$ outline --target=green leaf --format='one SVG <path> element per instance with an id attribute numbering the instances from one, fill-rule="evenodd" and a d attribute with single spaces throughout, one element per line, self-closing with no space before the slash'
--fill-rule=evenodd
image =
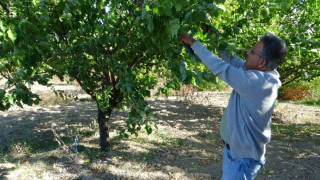
<path id="1" fill-rule="evenodd" d="M 269 8 L 276 9 L 277 9 L 281 6 L 277 3 L 269 3 L 267 4 Z"/>
<path id="2" fill-rule="evenodd" d="M 13 29 L 12 31 L 10 27 L 9 30 L 7 32 L 8 36 L 11 40 L 13 43 L 16 39 L 17 34 L 16 33 Z"/>
<path id="3" fill-rule="evenodd" d="M 3 30 L 1 31 L 5 33 L 6 29 L 5 25 L 1 20 L 0 22 L 0 29 Z"/>
<path id="4" fill-rule="evenodd" d="M 145 127 L 146 130 L 148 135 L 150 135 L 152 133 L 152 129 L 150 125 L 147 124 Z"/>
<path id="5" fill-rule="evenodd" d="M 196 75 L 197 75 L 195 80 L 197 80 L 195 81 L 199 84 L 202 83 L 203 73 L 200 71 L 196 71 Z"/>
<path id="6" fill-rule="evenodd" d="M 263 18 L 267 18 L 269 15 L 269 11 L 266 9 L 262 9 L 261 12 L 261 14 Z"/>
<path id="7" fill-rule="evenodd" d="M 192 79 L 192 85 L 197 87 L 198 86 L 196 82 L 196 80 L 193 76 Z"/>
<path id="8" fill-rule="evenodd" d="M 70 11 L 70 7 L 67 3 L 65 6 L 64 12 L 65 11 L 66 14 L 70 13 L 71 9 Z"/>
<path id="9" fill-rule="evenodd" d="M 148 30 L 151 34 L 152 33 L 154 29 L 154 25 L 152 17 L 148 17 Z"/>
<path id="10" fill-rule="evenodd" d="M 36 105 L 38 105 L 40 103 L 40 99 L 38 97 L 36 100 L 35 99 L 33 103 Z"/>
<path id="11" fill-rule="evenodd" d="M 187 62 L 181 61 L 179 67 L 180 72 L 185 72 L 187 64 L 185 63 Z"/>
<path id="12" fill-rule="evenodd" d="M 287 10 L 289 6 L 288 3 L 284 2 L 281 2 L 280 4 L 280 8 L 286 10 Z"/>
<path id="13" fill-rule="evenodd" d="M 23 106 L 19 100 L 16 104 L 21 108 L 23 108 Z"/>
<path id="14" fill-rule="evenodd" d="M 22 69 L 20 69 L 17 73 L 17 75 L 21 77 L 21 78 L 25 75 L 25 71 Z"/>
<path id="15" fill-rule="evenodd" d="M 187 22 L 191 20 L 191 18 L 192 12 L 189 12 L 185 14 L 184 18 Z"/>
<path id="16" fill-rule="evenodd" d="M 206 22 L 206 14 L 202 11 L 193 11 L 191 16 L 191 20 L 194 22 L 198 22 L 196 23 L 202 22 Z"/>
<path id="17" fill-rule="evenodd" d="M 147 15 L 147 12 L 145 8 L 143 8 L 142 11 L 142 15 L 141 15 L 144 19 Z"/>
<path id="18" fill-rule="evenodd" d="M 154 7 L 156 8 L 153 8 L 153 12 L 156 16 L 157 15 L 159 14 L 159 10 L 158 7 Z"/>
<path id="19" fill-rule="evenodd" d="M 202 62 L 199 58 L 199 57 L 194 55 L 194 56 L 191 57 L 190 62 L 193 63 L 198 62 Z"/>
<path id="20" fill-rule="evenodd" d="M 3 89 L 0 89 L 0 98 L 2 101 L 3 96 L 4 98 L 5 92 Z M 1 104 L 1 101 L 0 102 Z"/>
<path id="21" fill-rule="evenodd" d="M 176 36 L 177 36 L 178 30 L 179 32 L 180 26 L 179 19 L 176 18 L 169 21 L 169 26 L 167 30 L 169 29 L 169 34 L 170 32 L 171 38 L 172 38 Z"/>
<path id="22" fill-rule="evenodd" d="M 210 3 L 209 5 L 208 3 L 208 9 L 209 7 L 208 13 L 213 17 L 217 17 L 219 14 L 219 8 L 214 4 Z"/>
<path id="23" fill-rule="evenodd" d="M 175 7 L 177 11 L 181 11 L 182 7 L 182 3 L 181 5 L 178 1 L 175 3 Z"/>
<path id="24" fill-rule="evenodd" d="M 228 43 L 227 48 L 227 50 L 232 51 L 233 51 L 238 47 L 233 43 Z"/>
<path id="25" fill-rule="evenodd" d="M 145 7 L 146 11 L 151 11 L 150 7 L 147 5 Z"/>
<path id="26" fill-rule="evenodd" d="M 125 138 L 129 138 L 129 135 L 126 133 L 124 133 L 123 136 Z"/>
<path id="27" fill-rule="evenodd" d="M 11 95 L 9 98 L 8 96 L 8 102 L 12 105 L 14 105 L 14 99 Z"/>

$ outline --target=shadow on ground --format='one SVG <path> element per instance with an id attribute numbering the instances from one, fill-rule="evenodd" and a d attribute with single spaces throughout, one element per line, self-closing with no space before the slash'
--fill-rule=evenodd
<path id="1" fill-rule="evenodd" d="M 111 151 L 107 153 L 100 153 L 98 146 L 98 139 L 90 138 L 96 133 L 92 130 L 97 130 L 96 124 L 94 120 L 96 116 L 96 107 L 94 103 L 87 102 L 83 103 L 77 102 L 66 105 L 45 107 L 38 107 L 22 109 L 16 108 L 4 113 L 0 113 L 0 136 L 3 137 L 0 141 L 1 147 L 1 177 L 6 176 L 18 168 L 17 164 L 29 166 L 36 166 L 39 162 L 46 164 L 45 171 L 59 171 L 60 167 L 62 173 L 71 174 L 69 177 L 77 178 L 75 177 L 84 178 L 90 176 L 102 178 L 108 177 L 116 178 L 118 175 L 109 170 L 108 167 L 114 168 L 124 164 L 129 167 L 130 163 L 141 165 L 156 177 L 161 178 L 161 177 L 170 179 L 170 171 L 176 171 L 182 173 L 184 177 L 188 177 L 199 170 L 202 165 L 210 164 L 214 159 L 215 161 L 219 158 L 215 155 L 210 159 L 204 155 L 212 154 L 213 150 L 207 144 L 211 144 L 212 148 L 220 148 L 220 142 L 218 147 L 213 139 L 218 137 L 217 131 L 218 123 L 215 118 L 221 115 L 223 107 L 205 107 L 200 105 L 188 104 L 182 101 L 176 100 L 149 100 L 154 112 L 159 119 L 158 126 L 163 127 L 168 126 L 168 128 L 186 131 L 185 135 L 190 131 L 195 137 L 179 137 L 171 139 L 165 135 L 166 131 L 159 131 L 158 135 L 160 139 L 164 139 L 165 143 L 160 143 L 156 141 L 150 141 L 146 144 L 142 143 L 135 145 L 135 149 L 128 148 L 129 140 L 122 140 L 116 135 L 112 141 L 113 146 Z M 80 140 L 85 139 L 89 146 L 85 143 L 80 146 L 80 154 L 77 155 L 60 152 L 64 151 L 56 141 L 51 130 L 52 123 L 56 128 L 57 133 L 66 144 L 72 147 L 73 143 L 73 137 L 78 134 Z M 127 114 L 116 110 L 113 114 L 111 129 L 124 125 Z M 96 165 L 97 161 L 101 161 L 107 167 L 92 167 Z M 128 175 L 124 173 L 120 173 L 120 177 L 125 178 L 133 178 L 133 175 Z M 148 141 L 146 138 L 138 137 L 135 141 Z M 8 163 L 15 164 L 14 168 L 5 168 Z M 208 150 L 207 154 L 200 154 L 202 147 L 207 147 L 202 150 Z M 209 143 L 206 138 L 212 139 L 213 143 Z M 145 179 L 150 179 L 147 174 L 144 178 Z M 120 160 L 113 162 L 115 158 Z M 99 168 L 104 170 L 99 172 Z M 151 172 L 156 170 L 156 174 Z M 196 161 L 199 157 L 200 161 Z M 118 168 L 120 172 L 122 168 Z"/>
<path id="2" fill-rule="evenodd" d="M 178 99 L 159 99 L 148 101 L 158 119 L 158 130 L 154 130 L 153 135 L 147 136 L 143 132 L 137 137 L 132 137 L 128 140 L 118 138 L 116 131 L 112 131 L 112 146 L 110 152 L 100 152 L 97 139 L 96 104 L 89 102 L 76 102 L 65 105 L 45 107 L 29 107 L 25 109 L 16 108 L 4 113 L 0 112 L 0 179 L 13 178 L 13 173 L 24 168 L 31 168 L 37 173 L 45 173 L 36 176 L 43 177 L 48 176 L 52 178 L 85 179 L 190 179 L 221 179 L 221 165 L 222 161 L 221 152 L 222 145 L 219 134 L 219 121 L 225 106 L 211 105 L 206 106 L 188 103 Z M 320 131 L 316 127 L 320 125 L 306 124 L 296 125 L 280 123 L 273 123 L 273 138 L 267 149 L 267 163 L 257 179 L 319 179 L 320 163 Z M 56 128 L 57 133 L 66 144 L 73 148 L 74 137 L 78 134 L 80 145 L 78 154 L 67 152 L 56 142 L 51 130 L 52 123 Z M 125 125 L 126 113 L 119 111 L 114 111 L 112 115 L 111 129 L 116 129 Z"/>

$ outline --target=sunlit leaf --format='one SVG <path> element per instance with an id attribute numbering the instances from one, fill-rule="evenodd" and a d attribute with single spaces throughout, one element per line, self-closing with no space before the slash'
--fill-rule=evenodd
<path id="1" fill-rule="evenodd" d="M 12 31 L 10 27 L 7 32 L 8 36 L 11 40 L 13 43 L 15 41 L 17 37 L 16 38 L 17 35 L 15 31 L 13 29 Z"/>

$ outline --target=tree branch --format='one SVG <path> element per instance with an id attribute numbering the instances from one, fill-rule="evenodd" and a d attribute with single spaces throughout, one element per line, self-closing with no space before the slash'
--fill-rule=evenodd
<path id="1" fill-rule="evenodd" d="M 318 65 L 319 64 L 320 66 L 320 59 L 317 59 L 313 62 L 312 62 L 305 64 L 297 66 L 292 67 L 288 69 L 285 69 L 285 70 L 288 74 L 289 72 L 290 74 L 286 76 L 284 75 L 282 76 L 286 77 L 290 76 L 292 73 L 290 73 L 291 71 L 291 70 L 302 69 L 306 66 L 311 65 Z"/>
<path id="2" fill-rule="evenodd" d="M 87 94 L 91 96 L 92 99 L 96 101 L 96 96 L 88 89 L 83 89 Z M 83 84 L 78 76 L 75 76 L 75 79 L 80 86 L 83 87 Z"/>
<path id="3" fill-rule="evenodd" d="M 70 52 L 62 52 L 60 53 L 54 52 L 52 57 L 49 58 L 44 61 L 49 61 L 54 58 L 54 57 L 58 55 L 58 56 L 61 55 L 72 55 L 72 53 Z"/>
<path id="4" fill-rule="evenodd" d="M 8 75 L 7 77 L 3 72 L 0 72 L 0 75 L 5 78 L 8 79 Z"/>
<path id="5" fill-rule="evenodd" d="M 51 130 L 56 140 L 63 149 L 69 152 L 70 152 L 70 151 L 75 153 L 75 150 L 74 150 L 69 146 L 65 144 L 59 136 L 54 128 L 55 126 L 53 123 L 51 126 Z"/>
<path id="6" fill-rule="evenodd" d="M 143 52 L 136 58 L 131 66 L 131 69 L 132 71 L 137 64 L 143 57 L 144 54 L 148 52 L 149 49 L 148 49 L 144 52 Z"/>
<path id="7" fill-rule="evenodd" d="M 102 74 L 103 72 L 104 79 L 106 79 L 107 85 L 111 85 L 111 80 L 109 74 L 109 69 L 107 64 L 106 66 L 106 70 L 102 69 Z M 94 60 L 99 66 L 103 68 L 104 66 L 101 64 L 100 63 L 95 57 Z"/>
<path id="8" fill-rule="evenodd" d="M 300 76 L 297 76 L 290 80 L 283 83 L 282 86 L 284 86 L 296 80 L 297 80 L 297 79 L 302 77 L 302 75 L 298 75 Z"/>
<path id="9" fill-rule="evenodd" d="M 119 80 L 116 80 L 114 73 L 110 72 L 111 74 L 111 79 L 114 89 L 116 85 L 118 81 Z"/>
<path id="10" fill-rule="evenodd" d="M 287 75 L 284 75 L 282 76 L 284 80 L 285 79 L 294 74 L 296 73 L 293 71 L 289 71 L 295 69 L 300 69 L 306 67 L 304 66 L 313 65 L 320 65 L 320 63 L 319 59 L 315 59 L 317 60 L 314 62 L 313 62 L 306 64 L 294 67 L 287 70 L 286 69 Z M 301 74 L 288 81 L 285 81 L 282 85 L 284 86 L 290 83 L 291 83 L 299 78 L 300 78 L 304 75 Z"/>
<path id="11" fill-rule="evenodd" d="M 0 6 L 5 10 L 8 15 L 10 15 L 10 10 L 4 5 L 6 4 L 3 4 L 0 0 Z"/>
<path id="12" fill-rule="evenodd" d="M 117 25 L 116 24 L 117 29 L 116 27 L 117 30 L 121 24 L 127 17 L 131 16 L 131 10 L 127 15 L 123 16 L 122 15 Z"/>

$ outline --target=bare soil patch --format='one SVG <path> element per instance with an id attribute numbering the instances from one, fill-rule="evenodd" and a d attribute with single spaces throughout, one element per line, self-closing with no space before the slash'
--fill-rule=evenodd
<path id="1" fill-rule="evenodd" d="M 126 112 L 118 111 L 113 111 L 111 129 L 112 146 L 110 152 L 100 152 L 98 140 L 98 126 L 95 120 L 97 115 L 95 103 L 89 102 L 73 102 L 65 104 L 28 107 L 24 109 L 15 107 L 5 112 L 0 112 L 0 179 L 149 179 L 220 179 L 221 175 L 222 152 L 222 144 L 219 133 L 220 118 L 229 98 L 229 92 L 196 92 L 185 97 L 172 96 L 168 98 L 151 99 L 147 100 L 158 118 L 158 129 L 154 129 L 153 133 L 148 136 L 143 130 L 138 137 L 133 136 L 128 139 L 119 139 L 117 132 L 118 127 L 125 126 Z M 267 164 L 256 179 L 319 179 L 320 165 L 320 108 L 288 103 L 277 103 L 272 126 L 273 139 L 267 148 Z M 62 149 L 55 140 L 51 130 L 52 122 L 65 143 L 73 147 L 75 135 L 79 136 L 79 153 L 71 153 Z"/>

